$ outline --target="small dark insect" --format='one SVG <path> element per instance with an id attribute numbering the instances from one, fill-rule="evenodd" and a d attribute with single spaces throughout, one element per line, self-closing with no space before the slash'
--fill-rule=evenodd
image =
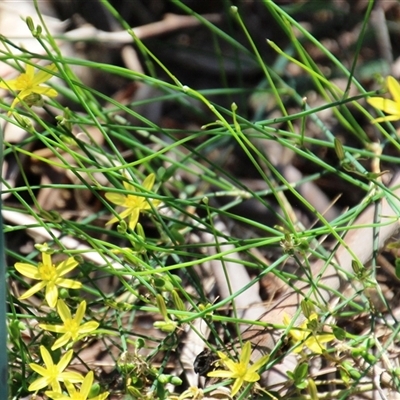
<path id="1" fill-rule="evenodd" d="M 106 387 L 116 393 L 121 391 L 124 390 L 124 389 L 126 385 L 124 381 L 124 378 L 118 368 L 114 368 L 111 372 L 108 373 L 104 371 L 101 371 L 99 375 L 99 379 L 102 383 Z"/>
<path id="2" fill-rule="evenodd" d="M 208 349 L 206 349 L 197 355 L 195 359 L 193 364 L 194 370 L 196 373 L 202 376 L 206 376 L 208 372 L 209 372 L 213 369 L 213 365 L 217 359 L 217 357 Z"/>

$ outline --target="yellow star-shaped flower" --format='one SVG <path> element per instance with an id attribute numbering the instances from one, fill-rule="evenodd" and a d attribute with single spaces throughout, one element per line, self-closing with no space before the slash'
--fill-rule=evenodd
<path id="1" fill-rule="evenodd" d="M 158 206 L 161 202 L 158 200 L 148 200 L 148 198 L 143 196 L 130 194 L 126 195 L 108 192 L 104 195 L 109 201 L 126 209 L 119 214 L 119 218 L 115 217 L 106 223 L 106 225 L 112 224 L 119 221 L 121 219 L 129 218 L 129 228 L 133 230 L 138 222 L 139 214 L 146 211 Z M 143 192 L 150 192 L 155 182 L 155 174 L 152 173 L 146 177 L 142 184 Z M 130 192 L 136 192 L 140 193 L 134 186 L 125 181 L 123 183 L 126 190 Z"/>
<path id="2" fill-rule="evenodd" d="M 298 327 L 294 328 L 294 327 L 289 330 L 289 335 L 291 336 L 293 343 L 299 345 L 292 351 L 299 354 L 303 349 L 305 347 L 309 348 L 313 353 L 317 354 L 321 354 L 327 349 L 322 343 L 326 343 L 335 339 L 335 336 L 332 334 L 317 334 L 312 330 L 308 328 L 310 321 L 318 321 L 318 316 L 314 311 L 308 319 L 304 322 Z M 285 314 L 284 313 L 283 322 L 285 326 L 291 326 L 291 321 L 289 315 Z"/>
<path id="3" fill-rule="evenodd" d="M 73 354 L 73 350 L 70 350 L 62 356 L 58 364 L 54 364 L 51 356 L 47 349 L 43 346 L 40 346 L 40 352 L 46 367 L 33 363 L 29 364 L 30 368 L 40 375 L 41 377 L 32 382 L 28 388 L 29 391 L 37 391 L 50 385 L 53 391 L 61 393 L 61 387 L 59 381 L 63 382 L 67 380 L 74 383 L 80 382 L 84 379 L 82 375 L 76 372 L 63 372 L 70 362 Z"/>
<path id="4" fill-rule="evenodd" d="M 21 274 L 31 279 L 38 280 L 40 281 L 33 286 L 18 298 L 21 300 L 28 298 L 45 287 L 46 287 L 45 298 L 49 306 L 53 308 L 56 306 L 58 298 L 58 290 L 57 286 L 73 289 L 77 289 L 82 287 L 82 283 L 69 279 L 62 278 L 63 276 L 72 270 L 79 264 L 72 256 L 55 266 L 52 262 L 51 255 L 45 252 L 42 252 L 42 261 L 36 266 L 26 263 L 21 263 L 19 262 L 14 265 L 16 270 Z"/>
<path id="5" fill-rule="evenodd" d="M 46 391 L 45 394 L 50 398 L 54 400 L 87 400 L 93 383 L 94 376 L 93 371 L 90 371 L 84 379 L 79 392 L 75 388 L 70 381 L 65 381 L 65 385 L 68 391 L 69 397 L 63 394 L 55 391 Z M 110 392 L 106 392 L 94 397 L 90 398 L 90 400 L 105 400 L 108 396 Z"/>
<path id="6" fill-rule="evenodd" d="M 253 364 L 249 365 L 251 353 L 251 344 L 249 341 L 244 344 L 240 357 L 239 362 L 235 362 L 232 360 L 225 354 L 221 352 L 217 352 L 221 362 L 229 370 L 216 370 L 210 372 L 206 375 L 210 377 L 229 378 L 236 379 L 232 387 L 231 395 L 234 396 L 240 389 L 245 382 L 255 382 L 259 380 L 260 376 L 257 371 L 266 363 L 269 357 L 268 355 L 262 357 Z"/>
<path id="7" fill-rule="evenodd" d="M 389 115 L 382 117 L 377 118 L 371 121 L 373 123 L 378 123 L 386 121 L 396 121 L 400 119 L 400 85 L 398 81 L 392 76 L 388 76 L 386 81 L 388 90 L 393 98 L 393 100 L 381 97 L 372 97 L 366 100 L 368 103 L 379 110 L 383 111 Z"/>
<path id="8" fill-rule="evenodd" d="M 26 64 L 26 69 L 24 73 L 20 74 L 17 78 L 10 80 L 0 82 L 0 87 L 14 92 L 18 92 L 11 105 L 11 110 L 15 107 L 17 103 L 23 101 L 34 94 L 40 99 L 42 94 L 50 97 L 54 97 L 58 95 L 57 91 L 49 87 L 40 85 L 53 77 L 52 72 L 56 71 L 57 67 L 53 64 L 46 67 L 47 71 L 41 70 L 35 74 L 33 65 Z"/>
<path id="9" fill-rule="evenodd" d="M 64 301 L 60 299 L 57 303 L 57 310 L 64 324 L 65 325 L 55 325 L 39 324 L 40 328 L 53 332 L 64 334 L 56 340 L 51 349 L 53 351 L 67 344 L 71 340 L 74 342 L 84 337 L 89 333 L 97 329 L 99 323 L 92 320 L 81 325 L 86 309 L 86 301 L 82 301 L 79 305 L 76 314 L 74 318 L 72 318 L 71 313 Z"/>

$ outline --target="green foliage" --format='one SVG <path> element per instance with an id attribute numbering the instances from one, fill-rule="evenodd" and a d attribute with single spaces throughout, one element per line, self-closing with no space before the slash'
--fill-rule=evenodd
<path id="1" fill-rule="evenodd" d="M 308 369 L 309 367 L 307 363 L 300 363 L 302 364 L 298 364 L 293 372 L 288 371 L 286 372 L 288 376 L 293 382 L 295 386 L 299 389 L 304 389 L 306 388 L 308 384 L 307 379 L 308 373 Z"/>
<path id="2" fill-rule="evenodd" d="M 1 99 L 2 120 L 27 133 L 18 143 L 4 142 L 4 158 L 13 160 L 21 176 L 12 184 L 4 180 L 5 210 L 29 218 L 26 223 L 8 222 L 3 229 L 10 243 L 17 237 L 28 244 L 8 249 L 10 289 L 7 293 L 11 398 L 21 398 L 52 385 L 53 391 L 87 389 L 78 381 L 67 387 L 63 382 L 63 365 L 57 365 L 59 375 L 41 387 L 35 374 L 62 333 L 78 332 L 83 345 L 72 347 L 77 338 L 67 334 L 51 355 L 54 364 L 67 360 L 72 351 L 85 370 L 85 382 L 90 382 L 92 365 L 79 357 L 92 342 L 101 343 L 115 365 L 114 371 L 90 391 L 94 397 L 109 393 L 140 399 L 200 399 L 204 392 L 198 387 L 187 388 L 184 374 L 189 368 L 186 359 L 179 359 L 189 331 L 195 334 L 221 358 L 210 363 L 216 386 L 230 385 L 226 396 L 278 398 L 317 398 L 328 383 L 314 378 L 311 366 L 317 357 L 328 362 L 336 375 L 329 384 L 337 386 L 336 398 L 365 390 L 362 379 L 370 379 L 374 365 L 387 358 L 387 349 L 398 340 L 400 327 L 381 321 L 385 318 L 371 292 L 384 299 L 377 279 L 379 242 L 375 241 L 372 265 L 363 265 L 345 241 L 347 233 L 361 228 L 354 221 L 366 208 L 384 198 L 395 205 L 392 189 L 384 185 L 386 168 L 397 169 L 400 163 L 398 134 L 390 122 L 398 118 L 399 84 L 393 77 L 386 80 L 391 98 L 374 96 L 366 105 L 365 98 L 372 95 L 359 77 L 385 71 L 383 66 L 358 65 L 374 1 L 367 4 L 350 63 L 339 59 L 298 20 L 313 4 L 323 12 L 334 12 L 332 2 L 302 2 L 285 6 L 273 1 L 258 2 L 279 34 L 260 44 L 246 18 L 247 4 L 224 2 L 224 17 L 230 22 L 230 33 L 190 9 L 184 1 L 175 1 L 173 7 L 194 18 L 212 38 L 222 84 L 217 88 L 199 88 L 185 84 L 186 74 L 169 66 L 147 40 L 142 40 L 107 0 L 100 3 L 131 36 L 145 72 L 66 55 L 59 43 L 67 37 L 52 37 L 38 9 L 40 25 L 31 16 L 25 19 L 33 40 L 43 48 L 41 56 L 19 46 L 11 39 L 2 37 L 1 61 L 14 68 L 17 78 L 2 81 L 0 86 L 9 93 Z M 257 320 L 244 320 L 234 302 L 252 291 L 261 292 L 259 283 L 272 276 L 276 286 L 265 295 L 272 297 L 284 287 L 297 288 L 297 313 L 266 327 L 281 333 L 277 346 L 257 361 L 250 358 L 257 345 L 233 337 L 244 326 L 262 324 Z M 136 89 L 150 90 L 152 97 L 122 102 L 84 83 L 75 71 L 82 68 L 91 74 L 99 71 Z M 288 355 L 291 348 L 298 362 L 281 391 L 262 387 L 259 368 L 270 369 Z M 327 289 L 321 282 L 327 264 L 334 263 L 337 275 L 355 287 L 351 297 L 335 289 L 333 303 L 320 294 Z M 330 185 L 330 180 L 342 188 L 330 194 L 326 208 L 318 208 L 305 188 Z M 173 124 L 140 111 L 142 106 L 164 104 L 181 118 Z M 248 272 L 249 282 L 234 291 L 227 269 L 228 263 Z M 63 199 L 66 207 L 48 211 L 42 197 L 46 189 Z M 353 269 L 344 272 L 334 253 L 339 245 L 347 248 Z M 225 272 L 227 293 L 223 298 L 212 281 L 219 267 Z M 379 211 L 366 226 L 375 228 L 376 236 L 389 223 Z M 330 219 L 326 214 L 343 192 L 355 194 L 338 206 L 339 211 Z M 301 166 L 306 171 L 293 180 L 285 168 Z M 375 337 L 377 323 L 388 329 L 384 341 Z M 248 88 L 244 83 L 249 70 L 256 76 Z M 395 255 L 395 275 L 400 278 L 400 259 Z M 40 181 L 40 174 L 55 177 L 53 182 Z M 317 259 L 324 265 L 317 272 L 311 268 Z M 314 58 L 315 53 L 325 58 L 326 66 Z M 400 390 L 398 377 L 389 389 Z M 386 366 L 392 377 L 399 371 Z M 397 251 L 398 242 L 386 247 Z M 206 395 L 217 387 L 204 388 Z M 32 235 L 39 238 L 33 247 Z M 361 320 L 363 329 L 353 322 Z"/>

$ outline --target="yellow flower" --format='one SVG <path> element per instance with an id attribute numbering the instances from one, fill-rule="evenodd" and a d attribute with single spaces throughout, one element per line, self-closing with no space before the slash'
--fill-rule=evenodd
<path id="1" fill-rule="evenodd" d="M 34 68 L 32 65 L 26 64 L 26 71 L 14 79 L 0 82 L 0 87 L 15 92 L 19 92 L 11 105 L 11 110 L 15 107 L 17 103 L 22 101 L 29 96 L 34 95 L 40 99 L 42 94 L 52 98 L 58 95 L 57 91 L 49 87 L 43 86 L 41 84 L 47 81 L 54 75 L 50 72 L 56 71 L 57 67 L 53 64 L 46 67 L 47 71 L 41 70 L 34 75 Z"/>
<path id="2" fill-rule="evenodd" d="M 255 382 L 259 380 L 260 376 L 257 372 L 267 361 L 269 357 L 267 355 L 262 357 L 253 364 L 249 365 L 251 353 L 251 344 L 249 341 L 244 344 L 239 362 L 235 363 L 228 356 L 221 352 L 217 352 L 218 355 L 221 361 L 229 370 L 216 370 L 210 372 L 206 375 L 210 377 L 229 378 L 233 378 L 235 381 L 232 387 L 231 395 L 234 396 L 240 389 L 245 382 Z"/>
<path id="3" fill-rule="evenodd" d="M 148 200 L 146 197 L 129 194 L 125 195 L 117 193 L 112 193 L 110 192 L 105 194 L 105 197 L 111 202 L 115 204 L 127 208 L 119 214 L 119 218 L 115 217 L 106 223 L 106 225 L 112 224 L 122 219 L 129 217 L 129 228 L 133 230 L 138 222 L 140 212 L 146 211 L 152 209 L 151 205 L 156 208 L 160 204 L 160 200 Z M 155 174 L 151 173 L 143 182 L 142 186 L 144 190 L 143 192 L 150 192 L 155 182 Z M 137 192 L 137 189 L 132 185 L 124 181 L 123 184 L 126 190 L 132 192 Z"/>
<path id="4" fill-rule="evenodd" d="M 30 368 L 42 376 L 35 380 L 28 388 L 29 391 L 37 391 L 47 386 L 51 386 L 53 391 L 61 393 L 60 381 L 63 382 L 67 380 L 74 383 L 83 381 L 83 376 L 76 372 L 63 372 L 70 362 L 73 354 L 73 350 L 70 350 L 62 356 L 58 364 L 54 364 L 51 356 L 47 349 L 43 346 L 40 346 L 40 350 L 42 358 L 45 364 L 46 368 L 34 363 L 29 364 Z"/>
<path id="5" fill-rule="evenodd" d="M 318 316 L 315 312 L 311 313 L 310 317 L 298 327 L 290 329 L 289 334 L 296 345 L 299 344 L 292 352 L 299 353 L 303 350 L 304 346 L 310 349 L 314 353 L 318 354 L 322 354 L 327 348 L 321 344 L 334 340 L 335 336 L 332 334 L 315 334 L 314 330 L 307 328 L 311 321 L 315 321 L 318 322 Z M 291 322 L 290 317 L 285 313 L 283 318 L 283 322 L 285 326 L 290 326 Z"/>
<path id="6" fill-rule="evenodd" d="M 57 311 L 65 325 L 55 325 L 39 324 L 40 328 L 53 332 L 60 333 L 64 335 L 57 339 L 51 348 L 53 351 L 67 344 L 72 339 L 73 342 L 77 341 L 91 332 L 97 329 L 99 323 L 92 320 L 81 325 L 86 309 L 86 302 L 82 301 L 79 305 L 76 314 L 74 318 L 72 318 L 71 313 L 69 309 L 63 300 L 58 300 L 57 305 Z"/>
<path id="7" fill-rule="evenodd" d="M 22 300 L 30 297 L 37 292 L 46 287 L 45 297 L 49 306 L 53 308 L 56 306 L 58 297 L 58 291 L 57 286 L 73 289 L 77 289 L 82 287 L 82 283 L 69 279 L 62 278 L 63 276 L 75 268 L 79 263 L 72 257 L 69 258 L 57 265 L 52 264 L 51 255 L 45 252 L 42 252 L 42 261 L 36 266 L 26 263 L 15 263 L 15 269 L 21 274 L 29 278 L 40 281 L 33 286 L 18 298 Z"/>
<path id="8" fill-rule="evenodd" d="M 378 109 L 383 111 L 389 115 L 382 117 L 377 118 L 371 121 L 373 123 L 378 123 L 386 121 L 396 121 L 400 119 L 400 85 L 396 79 L 392 76 L 388 76 L 386 81 L 388 90 L 393 98 L 393 100 L 380 97 L 373 97 L 366 100 L 372 106 Z"/>
<path id="9" fill-rule="evenodd" d="M 94 376 L 93 371 L 90 371 L 84 379 L 79 392 L 75 388 L 68 380 L 65 381 L 65 385 L 68 391 L 69 396 L 67 396 L 55 391 L 46 391 L 45 394 L 49 397 L 54 400 L 87 400 L 89 394 L 93 383 Z M 108 397 L 109 393 L 105 391 L 105 393 L 99 395 L 95 397 L 90 398 L 90 400 L 104 400 Z"/>

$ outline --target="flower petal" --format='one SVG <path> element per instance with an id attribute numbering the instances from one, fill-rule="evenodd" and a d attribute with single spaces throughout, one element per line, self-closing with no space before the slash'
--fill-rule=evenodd
<path id="1" fill-rule="evenodd" d="M 302 353 L 301 352 L 303 349 L 303 345 L 298 344 L 300 345 L 295 344 L 298 345 L 291 351 L 296 354 Z"/>
<path id="2" fill-rule="evenodd" d="M 290 331 L 290 334 L 294 342 L 303 342 L 308 335 L 309 333 L 309 331 L 304 331 L 302 327 L 297 328 L 293 327 Z"/>
<path id="3" fill-rule="evenodd" d="M 153 207 L 156 208 L 162 203 L 162 201 L 157 199 L 152 200 L 150 201 Z"/>
<path id="4" fill-rule="evenodd" d="M 61 333 L 65 333 L 66 331 L 66 330 L 65 326 L 61 325 L 53 325 L 43 324 L 39 324 L 39 327 L 44 330 L 46 330 L 52 332 Z"/>
<path id="5" fill-rule="evenodd" d="M 40 352 L 43 360 L 45 364 L 47 369 L 48 369 L 54 365 L 53 360 L 48 350 L 42 345 L 40 347 Z"/>
<path id="6" fill-rule="evenodd" d="M 50 378 L 48 377 L 41 377 L 32 382 L 28 388 L 28 391 L 37 391 L 49 385 L 50 383 Z"/>
<path id="7" fill-rule="evenodd" d="M 126 201 L 127 197 L 125 195 L 118 193 L 108 192 L 104 194 L 107 200 L 117 205 L 124 205 Z"/>
<path id="8" fill-rule="evenodd" d="M 398 81 L 393 77 L 392 76 L 388 76 L 387 79 L 387 85 L 388 89 L 394 100 L 397 104 L 400 104 L 400 85 Z"/>
<path id="9" fill-rule="evenodd" d="M 67 344 L 71 339 L 71 332 L 66 332 L 66 333 L 56 340 L 51 348 L 52 352 L 53 351 Z"/>
<path id="10" fill-rule="evenodd" d="M 105 223 L 107 224 L 104 225 L 109 225 L 113 224 L 117 222 L 120 222 L 121 219 L 118 217 L 113 217 L 112 219 Z"/>
<path id="11" fill-rule="evenodd" d="M 232 360 L 230 359 L 225 359 L 227 360 L 223 360 L 224 365 L 230 370 L 232 374 L 235 374 L 236 372 L 238 363 L 236 363 Z"/>
<path id="12" fill-rule="evenodd" d="M 44 252 L 41 253 L 42 257 L 42 263 L 45 265 L 49 266 L 53 266 L 53 264 L 51 254 Z"/>
<path id="13" fill-rule="evenodd" d="M 70 381 L 66 380 L 65 379 L 64 383 L 67 389 L 68 393 L 70 396 L 71 397 L 76 396 L 77 392 L 77 391 L 74 386 Z"/>
<path id="14" fill-rule="evenodd" d="M 93 321 L 89 321 L 81 325 L 78 330 L 80 335 L 82 334 L 89 333 L 97 329 L 100 324 L 97 322 Z"/>
<path id="15" fill-rule="evenodd" d="M 242 352 L 240 358 L 240 362 L 247 366 L 250 360 L 251 352 L 251 345 L 250 341 L 247 341 L 244 345 L 242 349 Z"/>
<path id="16" fill-rule="evenodd" d="M 215 370 L 207 373 L 207 376 L 210 377 L 231 378 L 232 376 L 232 371 L 222 370 Z"/>
<path id="17" fill-rule="evenodd" d="M 223 361 L 228 360 L 229 360 L 229 358 L 225 353 L 218 351 L 217 352 L 218 357 Z"/>
<path id="18" fill-rule="evenodd" d="M 264 355 L 252 365 L 249 369 L 249 371 L 253 372 L 254 371 L 258 371 L 261 367 L 265 365 L 269 358 L 269 356 L 268 355 Z"/>
<path id="19" fill-rule="evenodd" d="M 58 297 L 58 290 L 54 282 L 48 282 L 46 288 L 45 298 L 50 308 L 55 308 L 57 303 Z"/>
<path id="20" fill-rule="evenodd" d="M 38 269 L 37 266 L 32 265 L 27 263 L 22 263 L 18 262 L 14 264 L 15 269 L 20 273 L 20 274 L 32 279 L 37 279 L 35 280 L 41 279 L 41 277 Z"/>
<path id="21" fill-rule="evenodd" d="M 141 200 L 140 209 L 142 211 L 149 210 L 153 209 L 152 208 L 148 200 L 144 198 L 143 198 L 142 202 Z"/>
<path id="22" fill-rule="evenodd" d="M 64 354 L 58 363 L 57 366 L 60 372 L 64 370 L 67 367 L 71 360 L 73 355 L 73 350 L 69 350 L 68 352 Z"/>
<path id="23" fill-rule="evenodd" d="M 400 116 L 396 115 L 390 115 L 382 117 L 381 117 L 371 120 L 370 122 L 374 124 L 377 123 L 393 121 L 396 121 L 400 119 Z"/>
<path id="24" fill-rule="evenodd" d="M 136 206 L 132 207 L 127 208 L 120 213 L 119 215 L 119 219 L 122 220 L 128 217 L 136 207 Z"/>
<path id="25" fill-rule="evenodd" d="M 78 383 L 83 381 L 84 379 L 84 377 L 79 373 L 71 371 L 66 371 L 68 372 L 63 372 L 58 376 L 60 381 L 64 381 L 67 380 L 73 383 Z"/>
<path id="26" fill-rule="evenodd" d="M 72 318 L 71 313 L 69 309 L 63 300 L 59 299 L 57 303 L 57 311 L 60 317 L 65 324 L 66 321 L 70 321 Z"/>
<path id="27" fill-rule="evenodd" d="M 20 99 L 17 95 L 11 104 L 10 108 L 11 110 L 15 108 L 15 107 L 20 101 Z M 11 111 L 7 114 L 9 115 Z M 27 95 L 23 96 L 26 97 L 26 96 Z"/>
<path id="28" fill-rule="evenodd" d="M 129 182 L 130 177 L 126 176 L 126 177 L 128 180 L 128 181 L 123 181 L 123 185 L 125 189 L 129 192 L 135 192 L 137 191 L 135 186 L 134 186 L 130 183 Z"/>
<path id="29" fill-rule="evenodd" d="M 244 377 L 243 376 L 244 381 L 249 382 L 255 382 L 259 380 L 260 379 L 260 375 L 256 372 L 252 371 L 247 371 Z"/>
<path id="30" fill-rule="evenodd" d="M 307 346 L 313 353 L 318 354 L 322 354 L 324 349 L 323 348 L 315 339 L 316 338 L 311 338 L 305 341 L 304 345 Z"/>
<path id="31" fill-rule="evenodd" d="M 382 97 L 372 97 L 367 99 L 367 103 L 371 105 L 373 107 L 377 109 L 382 110 L 384 109 L 384 105 L 383 104 L 386 99 Z"/>
<path id="32" fill-rule="evenodd" d="M 388 99 L 380 97 L 374 97 L 367 99 L 367 101 L 373 107 L 383 111 L 388 114 L 395 115 L 397 115 L 400 120 L 400 104 L 390 99 Z"/>
<path id="33" fill-rule="evenodd" d="M 30 363 L 29 366 L 31 369 L 37 373 L 42 376 L 46 376 L 48 372 L 47 369 L 40 365 L 34 363 Z"/>
<path id="34" fill-rule="evenodd" d="M 35 293 L 39 291 L 44 287 L 45 287 L 47 283 L 45 281 L 41 281 L 36 284 L 19 297 L 19 300 L 23 300 L 28 298 L 35 294 Z"/>
<path id="35" fill-rule="evenodd" d="M 155 175 L 156 174 L 152 173 L 146 177 L 142 184 L 143 188 L 147 190 L 147 191 L 151 191 L 151 190 L 154 185 L 155 181 Z"/>
<path id="36" fill-rule="evenodd" d="M 304 344 L 313 352 L 317 354 L 322 354 L 325 349 L 326 351 L 326 347 L 322 344 L 326 343 L 335 339 L 335 336 L 331 334 L 327 334 L 325 335 L 320 335 L 312 336 L 306 340 Z"/>
<path id="37" fill-rule="evenodd" d="M 336 339 L 334 335 L 332 334 L 324 334 L 322 335 L 317 335 L 317 339 L 319 343 L 326 343 L 328 342 Z"/>
<path id="38" fill-rule="evenodd" d="M 260 380 L 260 375 L 256 372 L 247 372 L 243 379 L 247 382 L 256 382 Z"/>
<path id="39" fill-rule="evenodd" d="M 83 300 L 79 305 L 76 312 L 74 319 L 78 326 L 80 325 L 83 319 L 86 309 L 86 301 Z"/>
<path id="40" fill-rule="evenodd" d="M 93 371 L 90 371 L 85 377 L 82 384 L 80 391 L 80 394 L 81 398 L 86 399 L 88 397 L 90 390 L 91 389 L 94 377 Z"/>
<path id="41" fill-rule="evenodd" d="M 50 385 L 53 391 L 58 392 L 62 393 L 61 392 L 61 387 L 59 382 L 57 381 L 59 380 L 53 379 L 50 383 Z"/>
<path id="42" fill-rule="evenodd" d="M 130 215 L 129 223 L 129 227 L 132 231 L 136 227 L 139 217 L 140 210 L 137 208 L 135 209 L 133 209 L 131 214 Z"/>
<path id="43" fill-rule="evenodd" d="M 61 393 L 53 391 L 46 391 L 45 393 L 47 397 L 48 397 L 54 400 L 61 400 L 65 399 L 65 396 Z"/>
<path id="44" fill-rule="evenodd" d="M 60 263 L 56 268 L 56 273 L 57 271 L 58 276 L 62 276 L 66 274 L 75 268 L 79 264 L 77 260 L 75 258 L 71 257 L 69 257 L 69 258 Z"/>
<path id="45" fill-rule="evenodd" d="M 14 79 L 10 80 L 6 80 L 8 81 L 2 80 L 4 81 L 0 82 L 0 88 L 1 88 L 14 91 L 19 90 L 18 88 L 17 79 Z"/>
<path id="46" fill-rule="evenodd" d="M 55 89 L 48 87 L 41 86 L 37 86 L 33 88 L 32 88 L 31 92 L 50 97 L 55 97 L 59 94 L 58 93 Z"/>
<path id="47" fill-rule="evenodd" d="M 54 76 L 52 73 L 57 71 L 57 66 L 54 64 L 50 64 L 52 65 L 46 66 L 47 71 L 41 70 L 34 75 L 32 81 L 33 85 L 40 85 L 40 84 L 45 82 Z"/>
<path id="48" fill-rule="evenodd" d="M 70 279 L 58 278 L 56 281 L 56 285 L 60 286 L 61 287 L 72 289 L 78 289 L 82 287 L 82 283 L 81 282 Z"/>
<path id="49" fill-rule="evenodd" d="M 28 64 L 26 64 L 25 69 L 25 73 L 30 80 L 32 81 L 34 77 L 34 67 L 32 65 Z"/>
<path id="50" fill-rule="evenodd" d="M 231 394 L 233 397 L 239 391 L 244 382 L 243 378 L 237 378 L 234 383 L 232 387 Z"/>

